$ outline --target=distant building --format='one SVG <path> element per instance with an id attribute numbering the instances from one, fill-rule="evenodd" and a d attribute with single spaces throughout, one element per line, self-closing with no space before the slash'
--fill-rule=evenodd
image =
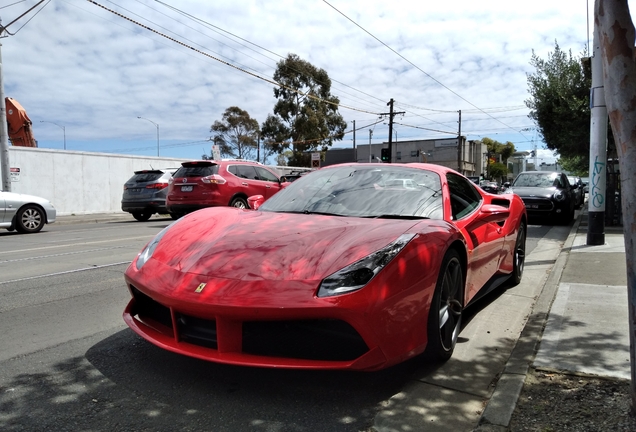
<path id="1" fill-rule="evenodd" d="M 343 163 L 351 162 L 355 161 L 355 150 L 352 148 L 333 148 L 328 150 L 325 154 L 325 160 L 321 164 L 321 166 L 325 166 Z"/>
<path id="2" fill-rule="evenodd" d="M 397 141 L 392 143 L 392 161 L 396 163 L 406 163 L 421 162 L 442 165 L 459 171 L 468 176 L 483 176 L 485 172 L 487 147 L 479 141 L 468 141 L 462 135 L 461 140 L 461 151 L 458 147 L 458 138 L 442 139 Z M 380 159 L 382 148 L 388 148 L 388 142 L 373 144 L 359 144 L 354 148 L 334 148 L 327 150 L 322 167 L 338 163 L 349 162 L 373 162 L 382 163 Z M 460 162 L 462 167 L 457 167 Z"/>

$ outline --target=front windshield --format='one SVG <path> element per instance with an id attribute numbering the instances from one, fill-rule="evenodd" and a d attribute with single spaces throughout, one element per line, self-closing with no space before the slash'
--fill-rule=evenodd
<path id="1" fill-rule="evenodd" d="M 434 172 L 421 169 L 377 164 L 379 165 L 350 165 L 331 168 L 327 167 L 303 176 L 273 196 L 260 207 L 261 211 L 332 214 L 342 216 L 368 217 L 443 218 L 440 176 Z"/>
<path id="2" fill-rule="evenodd" d="M 512 186 L 515 187 L 551 187 L 555 186 L 558 181 L 557 179 L 558 175 L 557 173 L 548 173 L 522 173 L 518 175 L 514 182 Z"/>

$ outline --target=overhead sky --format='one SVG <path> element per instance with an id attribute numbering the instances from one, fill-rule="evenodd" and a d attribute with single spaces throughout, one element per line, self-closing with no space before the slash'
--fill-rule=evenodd
<path id="1" fill-rule="evenodd" d="M 7 28 L 13 35 L 2 39 L 2 66 L 5 96 L 13 97 L 23 105 L 32 121 L 39 147 L 63 149 L 73 150 L 157 156 L 157 130 L 160 156 L 198 159 L 210 150 L 210 127 L 230 105 L 244 109 L 261 124 L 272 111 L 275 101 L 271 80 L 278 61 L 292 53 L 327 71 L 332 81 L 332 92 L 341 102 L 340 112 L 349 125 L 349 133 L 333 147 L 352 147 L 354 120 L 356 145 L 388 141 L 388 101 L 395 100 L 396 121 L 393 140 L 447 138 L 458 135 L 461 109 L 461 133 L 469 139 L 488 137 L 503 142 L 512 141 L 518 150 L 544 149 L 527 113 L 527 74 L 535 71 L 529 63 L 533 52 L 545 59 L 556 43 L 577 57 L 585 53 L 592 36 L 593 0 L 482 1 L 466 0 L 404 2 L 333 0 L 231 0 L 116 0 L 54 0 L 44 3 Z M 34 0 L 1 0 L 0 18 L 5 26 L 38 2 Z M 551 161 L 551 151 L 540 151 L 541 160 Z"/>

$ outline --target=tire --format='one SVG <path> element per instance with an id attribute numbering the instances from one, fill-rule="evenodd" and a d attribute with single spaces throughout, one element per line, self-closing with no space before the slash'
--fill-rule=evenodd
<path id="1" fill-rule="evenodd" d="M 575 210 L 573 206 L 569 211 L 562 216 L 562 220 L 561 221 L 562 225 L 566 225 L 566 226 L 570 224 L 574 218 Z"/>
<path id="2" fill-rule="evenodd" d="M 33 205 L 28 205 L 21 208 L 16 215 L 15 226 L 16 230 L 21 233 L 35 233 L 40 231 L 43 227 L 46 221 L 46 218 L 44 212 L 40 207 Z"/>
<path id="3" fill-rule="evenodd" d="M 249 208 L 247 201 L 243 198 L 239 197 L 235 197 L 231 202 L 229 206 L 238 208 L 245 209 Z"/>
<path id="4" fill-rule="evenodd" d="M 464 274 L 458 252 L 452 249 L 446 253 L 442 263 L 428 317 L 428 339 L 425 355 L 434 361 L 446 361 L 452 356 L 461 327 L 463 307 L 464 279 Z"/>
<path id="5" fill-rule="evenodd" d="M 182 214 L 176 213 L 169 213 L 171 218 L 174 220 L 176 220 L 180 218 L 181 216 L 182 218 Z"/>
<path id="6" fill-rule="evenodd" d="M 520 224 L 515 244 L 515 248 L 513 254 L 513 270 L 509 279 L 513 287 L 514 286 L 518 285 L 521 281 L 525 264 L 526 235 L 526 224 L 522 221 Z"/>
<path id="7" fill-rule="evenodd" d="M 131 215 L 138 221 L 146 221 L 150 219 L 152 215 L 152 213 L 150 212 L 135 212 Z"/>

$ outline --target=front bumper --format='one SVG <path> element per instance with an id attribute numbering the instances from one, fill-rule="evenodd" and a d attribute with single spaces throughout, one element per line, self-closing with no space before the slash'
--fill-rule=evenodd
<path id="1" fill-rule="evenodd" d="M 145 339 L 166 350 L 204 360 L 228 364 L 262 367 L 280 367 L 294 369 L 347 369 L 370 370 L 377 369 L 387 362 L 379 348 L 369 349 L 355 329 L 345 321 L 334 319 L 307 319 L 247 320 L 226 314 L 216 313 L 206 318 L 197 317 L 162 305 L 133 288 L 134 296 L 126 308 L 123 317 L 129 327 Z"/>

